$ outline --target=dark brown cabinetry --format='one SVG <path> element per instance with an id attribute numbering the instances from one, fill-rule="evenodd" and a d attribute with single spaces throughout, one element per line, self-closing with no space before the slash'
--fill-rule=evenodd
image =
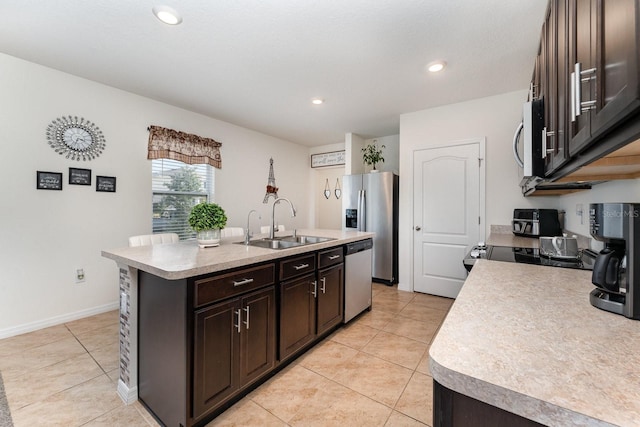
<path id="1" fill-rule="evenodd" d="M 568 64 L 567 51 L 567 29 L 566 0 L 550 1 L 543 27 L 541 39 L 540 56 L 541 71 L 539 92 L 544 101 L 545 121 L 542 133 L 542 154 L 545 160 L 545 173 L 548 177 L 568 160 L 566 149 L 567 105 L 567 82 L 566 73 Z"/>
<path id="2" fill-rule="evenodd" d="M 315 272 L 298 278 L 280 283 L 280 361 L 285 359 L 314 340 L 315 336 L 315 326 L 316 314 L 315 293 L 317 290 L 317 282 L 315 278 Z"/>
<path id="3" fill-rule="evenodd" d="M 318 271 L 317 311 L 317 334 L 320 335 L 341 323 L 343 318 L 344 296 L 344 288 L 343 284 L 344 276 L 344 264 L 340 264 L 323 270 Z"/>
<path id="4" fill-rule="evenodd" d="M 568 141 L 570 155 L 576 155 L 586 148 L 599 136 L 605 133 L 640 108 L 639 75 L 640 40 L 639 5 L 638 0 L 570 0 L 568 12 L 569 24 L 569 38 L 570 78 L 573 82 L 570 88 L 570 114 L 571 125 Z"/>
<path id="5" fill-rule="evenodd" d="M 195 313 L 194 332 L 194 353 L 193 406 L 194 418 L 198 418 L 217 407 L 235 394 L 238 390 L 272 369 L 275 365 L 275 287 L 271 287 L 200 310 Z"/>
<path id="6" fill-rule="evenodd" d="M 536 422 L 456 392 L 443 386 L 434 380 L 433 385 L 433 427 L 494 427 L 498 426 L 521 427 L 543 427 L 543 425 Z"/>
<path id="7" fill-rule="evenodd" d="M 343 245 L 328 249 L 229 270 L 209 275 L 171 281 L 143 271 L 138 274 L 139 318 L 138 363 L 139 400 L 165 425 L 189 427 L 203 425 L 296 356 L 319 340 L 342 322 L 344 299 Z"/>
<path id="8" fill-rule="evenodd" d="M 532 97 L 544 100 L 544 129 L 541 136 L 541 150 L 545 163 L 545 179 L 555 181 L 631 141 L 637 137 L 634 124 L 640 114 L 640 3 L 636 0 L 550 0 L 541 33 L 539 51 L 535 61 L 532 83 Z"/>
<path id="9" fill-rule="evenodd" d="M 344 310 L 344 280 L 343 247 L 320 252 L 317 256 L 317 266 L 322 269 L 310 274 L 297 273 L 302 271 L 308 273 L 308 264 L 312 264 L 314 271 L 316 267 L 315 259 L 301 257 L 281 262 L 281 275 L 284 280 L 294 276 L 300 276 L 292 279 L 283 281 L 280 285 L 280 360 L 284 360 L 295 354 L 317 338 L 342 322 Z"/>
<path id="10" fill-rule="evenodd" d="M 227 402 L 236 397 L 247 387 L 275 368 L 276 359 L 276 264 L 266 263 L 204 277 L 176 280 L 169 280 L 141 271 L 139 275 L 139 399 L 166 425 L 186 427 L 203 423 Z"/>

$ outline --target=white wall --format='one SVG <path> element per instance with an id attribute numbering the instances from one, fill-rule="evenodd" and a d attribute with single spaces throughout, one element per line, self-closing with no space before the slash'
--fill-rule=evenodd
<path id="1" fill-rule="evenodd" d="M 565 229 L 585 236 L 589 236 L 589 203 L 622 202 L 629 202 L 640 203 L 640 180 L 636 179 L 631 180 L 626 180 L 612 181 L 596 185 L 589 190 L 562 196 L 558 198 L 558 207 L 565 210 Z M 582 218 L 576 214 L 576 207 L 579 203 L 583 205 L 583 214 Z"/>
<path id="2" fill-rule="evenodd" d="M 276 180 L 280 196 L 289 197 L 297 206 L 299 215 L 291 220 L 285 207 L 277 207 L 277 220 L 290 228 L 310 226 L 309 194 L 310 182 L 308 148 L 50 69 L 0 53 L 0 138 L 3 147 L 0 181 L 0 273 L 0 338 L 118 307 L 118 271 L 114 262 L 101 257 L 101 250 L 126 246 L 128 235 L 151 233 L 151 182 L 150 161 L 146 160 L 147 126 L 153 124 L 214 138 L 222 143 L 222 169 L 216 174 L 216 201 L 227 210 L 230 226 L 244 226 L 249 209 L 261 209 L 263 223 L 268 224 L 270 209 L 262 204 L 269 172 L 269 158 L 273 156 Z M 100 157 L 88 162 L 73 162 L 55 153 L 47 144 L 44 130 L 52 120 L 63 115 L 77 115 L 95 122 L 106 136 L 106 149 Z M 71 166 L 91 169 L 95 186 L 95 175 L 117 176 L 117 193 L 97 193 L 93 187 L 67 185 L 68 170 Z M 36 174 L 38 170 L 64 173 L 63 191 L 36 190 Z M 86 271 L 86 283 L 75 285 L 75 270 L 81 266 Z"/>
<path id="3" fill-rule="evenodd" d="M 337 180 L 342 190 L 342 178 L 345 174 L 345 165 L 339 166 L 332 166 L 320 167 L 311 169 L 311 181 L 312 185 L 311 194 L 313 201 L 313 227 L 320 229 L 341 229 L 341 207 L 342 199 L 337 199 L 334 192 Z M 315 147 L 310 148 L 310 154 L 324 153 L 345 150 L 345 143 L 334 144 Z M 325 186 L 328 179 L 331 195 L 327 200 L 324 195 Z"/>
<path id="4" fill-rule="evenodd" d="M 499 95 L 401 115 L 400 122 L 400 176 L 399 289 L 413 290 L 413 179 L 413 151 L 486 136 L 486 206 L 485 225 L 487 236 L 491 224 L 510 224 L 514 208 L 534 206 L 539 207 L 553 207 L 558 205 L 557 199 L 549 197 L 523 198 L 519 185 L 523 172 L 516 164 L 512 155 L 512 138 L 517 125 L 520 121 L 522 104 L 526 99 L 528 91 L 522 90 Z"/>

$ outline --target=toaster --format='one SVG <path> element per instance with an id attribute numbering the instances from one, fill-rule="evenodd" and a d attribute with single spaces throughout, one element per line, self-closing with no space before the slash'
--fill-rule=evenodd
<path id="1" fill-rule="evenodd" d="M 529 237 L 533 237 L 537 238 L 543 236 L 562 236 L 562 228 L 560 223 L 558 210 L 554 209 L 540 209 L 528 208 L 526 209 L 514 209 L 512 224 L 512 233 L 518 236 Z"/>

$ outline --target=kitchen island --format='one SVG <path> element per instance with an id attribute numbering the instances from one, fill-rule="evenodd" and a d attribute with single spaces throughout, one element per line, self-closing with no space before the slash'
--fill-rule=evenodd
<path id="1" fill-rule="evenodd" d="M 475 265 L 430 348 L 430 367 L 434 383 L 434 426 L 545 425 L 556 426 L 640 426 L 640 322 L 597 309 L 589 304 L 589 293 L 593 288 L 589 271 L 480 260 Z"/>
<path id="2" fill-rule="evenodd" d="M 117 261 L 120 273 L 120 376 L 117 391 L 128 404 L 139 398 L 166 425 L 202 425 L 236 398 L 312 345 L 341 323 L 344 303 L 344 244 L 373 237 L 373 233 L 330 230 L 299 230 L 298 235 L 323 237 L 331 240 L 276 250 L 238 244 L 242 237 L 223 239 L 219 247 L 200 249 L 195 241 L 183 241 L 171 244 L 122 248 L 102 252 L 103 256 Z"/>

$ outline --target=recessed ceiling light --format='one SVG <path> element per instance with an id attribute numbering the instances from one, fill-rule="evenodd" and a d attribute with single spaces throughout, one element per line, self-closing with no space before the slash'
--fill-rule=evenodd
<path id="1" fill-rule="evenodd" d="M 427 65 L 427 70 L 430 72 L 438 72 L 444 69 L 446 65 L 446 61 L 433 61 Z"/>
<path id="2" fill-rule="evenodd" d="M 182 22 L 182 18 L 176 10 L 168 6 L 161 5 L 159 6 L 154 6 L 152 10 L 155 16 L 161 21 L 166 24 L 171 25 L 177 25 Z"/>
<path id="3" fill-rule="evenodd" d="M 319 98 L 313 98 L 311 102 L 315 105 L 320 105 L 324 103 L 324 100 Z"/>

